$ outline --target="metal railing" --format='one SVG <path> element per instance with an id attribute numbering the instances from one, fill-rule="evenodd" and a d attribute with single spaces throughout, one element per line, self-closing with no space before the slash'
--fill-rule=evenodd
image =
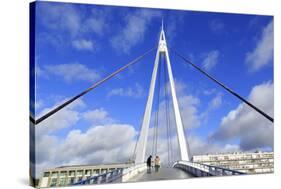
<path id="1" fill-rule="evenodd" d="M 200 163 L 191 162 L 187 161 L 176 161 L 172 167 L 179 168 L 192 174 L 196 176 L 214 176 L 233 175 L 240 175 L 247 174 L 236 170 L 233 170 L 216 166 L 208 165 Z"/>
<path id="2" fill-rule="evenodd" d="M 125 168 L 121 168 L 114 170 L 110 172 L 104 173 L 99 175 L 93 176 L 84 180 L 79 181 L 73 184 L 74 185 L 80 185 L 93 184 L 97 184 L 108 183 L 116 181 L 117 179 L 121 179 L 121 181 L 130 179 L 132 177 L 136 175 L 139 171 L 144 169 L 145 166 L 146 168 L 146 164 L 142 163 L 140 164 L 132 165 L 131 167 Z M 124 177 L 128 176 L 127 177 L 127 178 Z"/>
<path id="3" fill-rule="evenodd" d="M 74 185 L 79 185 L 92 184 L 96 184 L 109 183 L 116 180 L 116 179 L 120 178 L 123 174 L 123 168 L 121 169 L 117 169 L 110 172 L 109 172 L 94 176 L 91 176 L 91 177 L 84 180 L 79 181 L 73 184 Z"/>

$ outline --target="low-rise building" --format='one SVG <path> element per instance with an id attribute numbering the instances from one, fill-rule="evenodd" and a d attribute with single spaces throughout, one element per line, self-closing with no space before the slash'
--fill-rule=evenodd
<path id="1" fill-rule="evenodd" d="M 273 173 L 274 169 L 274 153 L 272 152 L 263 152 L 247 153 L 243 153 L 235 152 L 237 153 L 219 154 L 215 154 L 199 155 L 193 156 L 192 162 L 193 161 L 194 162 L 206 164 L 225 168 L 240 171 L 248 174 L 265 173 Z"/>
<path id="2" fill-rule="evenodd" d="M 39 187 L 47 187 L 66 186 L 71 185 L 82 180 L 105 173 L 107 173 L 117 169 L 122 169 L 130 167 L 133 164 L 127 163 L 123 164 L 115 164 L 93 165 L 82 165 L 64 166 L 51 169 L 48 170 L 44 172 L 42 177 L 39 182 Z"/>

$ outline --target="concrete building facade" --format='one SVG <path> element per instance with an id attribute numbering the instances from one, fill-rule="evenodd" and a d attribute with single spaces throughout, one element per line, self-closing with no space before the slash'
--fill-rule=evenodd
<path id="1" fill-rule="evenodd" d="M 132 164 L 126 163 L 124 164 L 116 164 L 94 165 L 90 165 L 68 166 L 64 166 L 51 169 L 48 170 L 44 172 L 39 182 L 39 188 L 44 187 L 49 187 L 66 186 L 71 185 L 82 180 L 105 173 L 107 173 L 117 169 L 123 169 L 132 166 Z"/>
<path id="2" fill-rule="evenodd" d="M 268 173 L 273 173 L 274 169 L 274 153 L 272 152 L 257 152 L 253 153 L 239 153 L 217 154 L 213 154 L 201 155 L 193 156 L 193 162 L 216 166 L 225 168 L 235 170 L 249 174 Z"/>

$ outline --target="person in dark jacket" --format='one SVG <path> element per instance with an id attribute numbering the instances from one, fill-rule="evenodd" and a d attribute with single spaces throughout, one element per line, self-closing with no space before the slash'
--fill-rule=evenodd
<path id="1" fill-rule="evenodd" d="M 146 161 L 147 165 L 147 172 L 150 173 L 151 171 L 151 165 L 152 155 L 150 155 L 147 159 L 147 163 Z"/>

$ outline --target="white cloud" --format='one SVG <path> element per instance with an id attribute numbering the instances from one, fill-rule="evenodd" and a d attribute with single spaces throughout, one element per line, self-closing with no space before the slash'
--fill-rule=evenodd
<path id="1" fill-rule="evenodd" d="M 112 89 L 112 90 L 108 92 L 107 97 L 115 96 L 128 97 L 139 98 L 144 96 L 144 90 L 140 84 L 136 83 L 134 87 L 132 88 L 133 87 L 125 88 L 118 88 Z"/>
<path id="2" fill-rule="evenodd" d="M 216 91 L 216 89 L 214 88 L 210 89 L 203 90 L 203 94 L 207 96 L 214 94 Z"/>
<path id="3" fill-rule="evenodd" d="M 69 127 L 74 126 L 80 118 L 80 115 L 77 109 L 85 106 L 84 102 L 81 100 L 76 100 L 76 101 L 66 107 L 55 114 L 51 116 L 47 119 L 38 124 L 38 127 L 36 127 L 36 132 L 39 137 L 45 133 L 47 134 L 52 133 L 58 130 Z M 62 101 L 49 108 L 44 108 L 36 117 L 36 119 L 44 115 L 59 105 L 66 101 L 66 99 Z"/>
<path id="4" fill-rule="evenodd" d="M 107 111 L 106 111 L 102 108 L 98 108 L 100 109 L 96 109 L 83 113 L 83 118 L 88 121 L 89 121 L 93 124 L 106 124 L 113 123 L 115 120 L 110 117 Z"/>
<path id="5" fill-rule="evenodd" d="M 177 95 L 180 111 L 181 116 L 184 127 L 187 132 L 191 129 L 192 129 L 196 128 L 200 126 L 200 119 L 198 111 L 198 107 L 200 103 L 200 99 L 194 96 L 190 95 L 185 95 L 187 94 L 183 92 L 186 87 L 184 83 L 177 81 L 176 82 L 176 86 L 178 86 L 177 91 Z M 167 132 L 167 128 L 166 109 L 166 103 L 163 99 L 160 103 L 158 114 L 158 134 L 160 138 L 166 138 Z M 174 135 L 176 131 L 176 125 L 172 102 L 170 97 L 168 99 L 169 112 L 168 114 L 170 122 L 171 130 L 172 135 Z M 155 124 L 155 109 L 152 113 L 151 118 L 149 135 L 150 141 L 153 136 L 153 131 Z M 168 95 L 170 96 L 170 90 L 168 87 Z M 152 107 L 155 108 L 157 107 Z"/>
<path id="6" fill-rule="evenodd" d="M 125 162 L 132 157 L 136 141 L 137 130 L 132 125 L 126 124 L 117 124 L 113 118 L 111 118 L 107 111 L 102 108 L 92 110 L 84 112 L 78 110 L 85 104 L 80 100 L 75 103 L 67 107 L 45 121 L 36 127 L 36 160 L 37 176 L 40 176 L 43 170 L 63 165 L 84 164 L 93 164 L 110 163 Z M 178 96 L 181 113 L 186 130 L 199 126 L 200 124 L 197 110 L 200 100 L 192 95 L 185 95 L 183 90 L 185 89 L 184 83 L 180 83 L 178 88 L 180 96 Z M 214 152 L 218 152 L 235 151 L 239 150 L 239 146 L 227 144 L 222 146 L 217 144 L 208 143 L 199 137 L 186 135 L 192 155 L 199 154 L 204 154 Z M 159 129 L 158 152 L 163 163 L 167 163 L 167 143 L 165 121 L 165 104 L 161 101 L 159 116 Z M 81 119 L 89 121 L 91 125 L 87 130 L 83 131 L 76 129 L 71 130 L 64 139 L 54 135 L 54 132 L 64 128 L 69 128 L 75 125 Z M 175 127 L 172 108 L 170 109 L 171 119 L 171 129 L 173 148 L 173 153 L 176 161 L 179 154 L 178 147 L 178 142 L 175 133 Z M 147 149 L 147 153 L 151 153 L 152 139 L 152 127 L 150 130 L 149 139 Z M 52 108 L 44 109 L 41 114 L 43 114 Z"/>
<path id="7" fill-rule="evenodd" d="M 92 8 L 91 15 L 84 21 L 83 28 L 83 32 L 93 32 L 99 36 L 103 36 L 109 29 L 109 24 L 111 20 L 111 16 L 110 15 L 112 14 L 110 10 L 110 9 L 106 8 L 108 9 L 103 8 L 103 9 L 94 8 L 93 10 Z"/>
<path id="8" fill-rule="evenodd" d="M 221 20 L 217 19 L 213 19 L 215 20 L 212 20 L 209 24 L 210 29 L 216 34 L 220 34 L 225 28 L 224 24 Z"/>
<path id="9" fill-rule="evenodd" d="M 220 107 L 221 107 L 221 106 L 223 102 L 223 94 L 219 92 L 217 92 L 211 100 L 210 100 L 206 109 L 203 113 L 200 114 L 200 120 L 201 118 L 202 122 L 207 123 L 208 121 L 208 120 L 210 113 L 216 110 Z M 214 91 L 216 90 L 211 90 L 206 92 L 208 93 L 204 95 L 210 95 L 216 92 Z"/>
<path id="10" fill-rule="evenodd" d="M 190 136 L 188 139 L 191 153 L 194 155 L 211 154 L 218 153 L 235 152 L 240 151 L 239 145 L 227 144 L 221 145 L 213 143 L 207 142 L 199 137 L 197 136 Z"/>
<path id="11" fill-rule="evenodd" d="M 125 18 L 125 25 L 120 32 L 119 32 L 111 39 L 111 43 L 113 47 L 114 48 L 118 51 L 122 51 L 124 53 L 129 53 L 131 49 L 139 43 L 143 41 L 146 32 L 153 18 L 155 18 L 161 16 L 160 12 L 153 10 L 149 10 L 143 9 L 130 14 L 128 14 Z"/>
<path id="12" fill-rule="evenodd" d="M 221 124 L 218 130 L 210 136 L 210 139 L 217 141 L 229 141 L 237 139 L 240 141 L 240 149 L 247 150 L 270 147 L 273 148 L 273 124 L 268 120 L 245 104 L 240 104 L 237 108 L 231 111 L 222 119 Z M 274 103 L 273 82 L 267 82 L 256 86 L 251 90 L 249 97 L 249 101 L 271 116 L 273 116 L 274 112 Z"/>
<path id="13" fill-rule="evenodd" d="M 93 50 L 93 42 L 90 40 L 82 39 L 78 39 L 80 40 L 76 40 L 72 41 L 72 43 L 73 47 L 77 49 L 78 50 L 91 50 L 89 51 Z"/>
<path id="14" fill-rule="evenodd" d="M 135 144 L 135 137 L 137 132 L 133 126 L 128 124 L 119 124 L 113 123 L 114 119 L 110 117 L 106 111 L 102 108 L 84 112 L 80 111 L 85 105 L 82 100 L 78 100 L 61 110 L 38 125 L 35 129 L 35 134 L 36 140 L 35 145 L 37 177 L 46 169 L 64 165 L 83 164 L 93 164 L 126 162 L 131 158 Z M 70 128 L 77 124 L 77 122 L 84 119 L 89 120 L 90 126 L 86 131 L 82 131 L 76 128 Z M 55 132 L 69 127 L 71 130 L 67 134 L 65 138 L 55 135 Z M 51 108 L 45 108 L 40 114 L 40 116 L 57 106 L 56 105 Z"/>
<path id="15" fill-rule="evenodd" d="M 270 64 L 272 59 L 273 59 L 273 43 L 274 39 L 273 34 L 273 24 L 271 21 L 263 30 L 260 39 L 259 39 L 255 48 L 253 51 L 247 53 L 245 61 L 246 63 L 249 67 L 250 71 L 254 72 L 260 70 L 261 68 Z"/>
<path id="16" fill-rule="evenodd" d="M 86 66 L 82 64 L 78 63 L 68 63 L 70 64 L 65 64 L 49 65 L 45 67 L 45 70 L 50 74 L 61 77 L 67 82 L 70 82 L 79 80 L 93 82 L 100 78 L 100 76 L 97 72 L 96 70 L 89 68 Z"/>
<path id="17" fill-rule="evenodd" d="M 136 131 L 133 126 L 125 124 L 109 124 L 111 125 L 93 126 L 84 132 L 80 130 L 73 130 L 68 133 L 66 139 L 62 140 L 55 136 L 49 135 L 45 135 L 38 139 L 36 145 L 36 156 L 38 176 L 46 169 L 64 165 L 83 164 L 91 164 L 114 163 L 119 163 L 128 161 L 132 156 L 135 142 L 134 139 L 137 132 Z"/>
<path id="18" fill-rule="evenodd" d="M 215 67 L 218 62 L 218 59 L 220 54 L 218 50 L 214 50 L 212 51 L 211 51 L 207 53 L 204 55 L 203 66 L 207 71 L 211 70 L 214 66 Z"/>
<path id="19" fill-rule="evenodd" d="M 83 161 L 90 162 L 99 163 L 120 162 L 122 159 L 125 163 L 128 154 L 126 151 L 131 149 L 125 148 L 129 146 L 137 133 L 133 126 L 125 124 L 109 124 L 111 125 L 96 126 L 89 128 L 86 132 L 82 132 L 79 130 L 74 130 L 69 133 L 62 146 L 59 147 L 58 150 L 63 151 L 62 160 L 64 161 L 73 159 L 70 157 L 78 157 Z M 98 152 L 103 152 L 102 156 L 97 158 L 102 158 L 102 161 L 96 162 L 95 159 L 88 159 L 87 156 L 91 158 L 95 158 L 95 153 L 100 153 Z M 123 137 L 117 137 L 121 135 Z M 115 152 L 112 154 L 109 152 Z M 116 155 L 116 150 L 118 151 Z M 124 151 L 124 154 L 121 152 Z"/>
<path id="20" fill-rule="evenodd" d="M 227 144 L 221 145 L 215 143 L 211 143 L 206 141 L 198 136 L 194 135 L 190 136 L 186 136 L 186 139 L 188 143 L 190 156 L 191 157 L 195 155 L 211 154 L 218 153 L 225 153 L 229 152 L 229 153 L 241 151 L 238 145 Z M 159 155 L 163 164 L 167 164 L 168 160 L 168 140 L 165 138 L 159 138 L 157 144 L 157 155 Z M 172 148 L 170 150 L 172 154 L 172 161 L 177 161 L 180 157 L 179 148 L 177 136 L 173 135 L 171 139 L 171 144 Z M 149 138 L 146 153 L 146 157 L 147 157 L 152 154 L 153 140 L 153 138 Z"/>
<path id="21" fill-rule="evenodd" d="M 42 24 L 49 29 L 54 30 L 64 31 L 69 33 L 73 37 L 77 35 L 79 30 L 81 26 L 81 20 L 80 15 L 76 8 L 74 6 L 67 4 L 44 4 L 44 6 L 38 6 L 39 10 L 38 11 L 39 15 L 42 20 Z"/>
<path id="22" fill-rule="evenodd" d="M 170 15 L 165 15 L 164 24 L 164 28 L 166 36 L 166 40 L 167 40 L 169 45 L 172 46 L 173 46 L 176 44 L 176 40 L 175 40 L 177 36 L 182 36 L 180 35 L 183 30 L 183 27 L 182 27 L 187 20 L 185 19 L 183 14 L 168 14 Z"/>
<path id="23" fill-rule="evenodd" d="M 47 29 L 46 32 L 39 33 L 39 37 L 40 43 L 48 43 L 60 50 L 64 49 L 66 45 L 70 45 L 70 46 L 79 50 L 92 50 L 98 46 L 98 44 L 94 43 L 90 40 L 86 40 L 88 36 L 95 34 L 99 37 L 105 33 L 109 31 L 109 25 L 111 21 L 111 15 L 110 8 L 102 8 L 104 9 L 93 8 L 85 18 L 85 10 L 78 6 L 74 6 L 70 4 L 44 4 L 44 6 L 39 6 L 39 11 L 38 11 L 41 23 Z M 53 32 L 48 32 L 50 30 Z"/>
<path id="24" fill-rule="evenodd" d="M 198 105 L 200 104 L 200 100 L 198 98 L 191 95 L 184 95 L 186 96 L 180 96 L 179 98 L 178 96 L 181 115 L 185 128 L 195 128 L 200 126 L 200 119 L 198 113 Z"/>
<path id="25" fill-rule="evenodd" d="M 215 97 L 211 100 L 209 104 L 209 108 L 212 110 L 216 109 L 220 107 L 222 103 L 222 93 L 217 93 Z"/>

